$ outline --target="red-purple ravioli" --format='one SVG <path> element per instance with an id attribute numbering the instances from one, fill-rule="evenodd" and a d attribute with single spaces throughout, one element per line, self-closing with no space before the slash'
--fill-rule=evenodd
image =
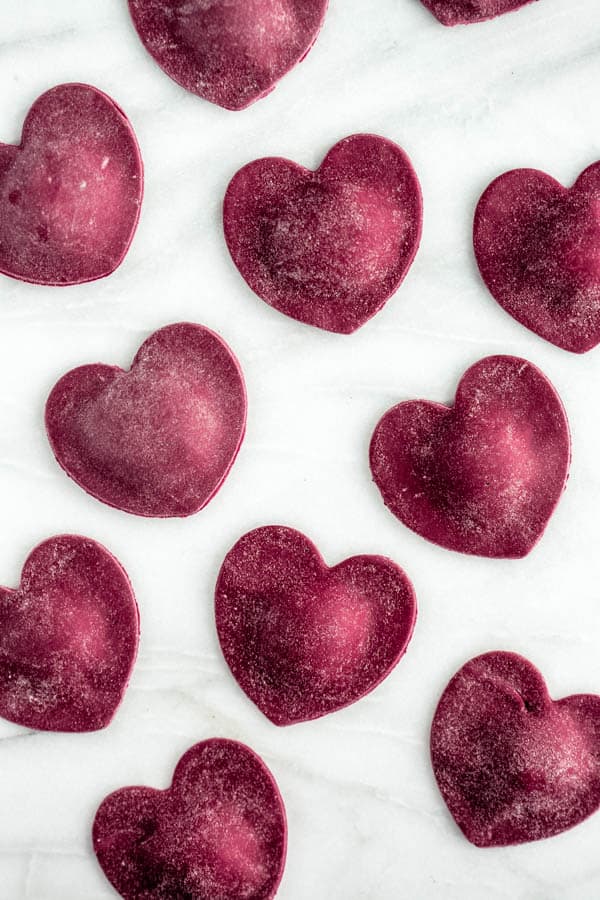
<path id="1" fill-rule="evenodd" d="M 272 307 L 301 322 L 338 333 L 352 333 L 379 311 L 401 284 L 416 254 L 422 230 L 422 202 L 419 182 L 407 155 L 391 141 L 370 134 L 358 134 L 342 140 L 331 149 L 317 171 L 311 171 L 283 158 L 266 158 L 249 163 L 234 176 L 227 190 L 224 205 L 224 233 L 233 261 L 252 290 Z"/>
<path id="2" fill-rule="evenodd" d="M 495 651 L 472 659 L 453 677 L 442 695 L 433 720 L 431 732 L 431 754 L 433 769 L 439 788 L 451 814 L 469 841 L 480 847 L 505 846 L 538 840 L 556 835 L 580 823 L 600 807 L 600 697 L 595 695 L 574 695 L 554 702 L 549 695 L 542 675 L 529 661 L 514 653 Z"/>
<path id="3" fill-rule="evenodd" d="M 20 587 L 16 589 L 0 588 L 0 716 L 27 728 L 66 732 L 86 732 L 104 728 L 112 719 L 126 689 L 137 652 L 139 631 L 138 609 L 128 577 L 118 561 L 101 545 L 87 538 L 74 535 L 61 535 L 47 540 L 33 550 L 24 564 Z"/>
<path id="4" fill-rule="evenodd" d="M 595 163 L 585 170 L 569 190 L 545 173 L 534 169 L 518 169 L 503 174 L 492 182 L 481 197 L 475 213 L 473 238 L 475 254 L 483 280 L 498 303 L 519 322 L 543 338 L 568 351 L 582 354 L 600 343 L 600 163 Z"/>
<path id="5" fill-rule="evenodd" d="M 143 168 L 136 137 L 126 116 L 112 99 L 95 88 L 84 84 L 62 84 L 46 92 L 34 103 L 25 121 L 20 146 L 0 144 L 0 273 L 31 283 L 56 286 L 78 284 L 95 280 L 111 274 L 124 259 L 138 223 L 143 191 Z"/>
<path id="6" fill-rule="evenodd" d="M 534 0 L 422 0 L 423 4 L 430 10 L 443 25 L 449 26 L 469 24 L 491 19 L 509 12 L 517 10 Z"/>
<path id="7" fill-rule="evenodd" d="M 229 110 L 241 110 L 271 92 L 279 80 L 306 56 L 319 35 L 329 0 L 204 0 L 129 0 L 129 8 L 135 27 L 146 49 L 164 71 L 185 89 Z"/>
<path id="8" fill-rule="evenodd" d="M 93 846 L 99 862 L 108 879 L 124 900 L 270 900 L 275 896 L 284 871 L 287 839 L 287 829 L 284 805 L 273 776 L 259 757 L 244 744 L 224 739 L 212 739 L 197 744 L 184 754 L 175 770 L 171 787 L 164 791 L 139 786 L 123 788 L 108 796 L 98 809 L 93 826 Z"/>
<path id="9" fill-rule="evenodd" d="M 142 344 L 129 371 L 102 364 L 85 365 L 68 372 L 54 387 L 46 404 L 46 427 L 51 447 L 62 469 L 90 494 L 106 504 L 133 514 L 152 517 L 185 517 L 204 507 L 222 485 L 236 457 L 244 435 L 246 419 L 246 393 L 242 374 L 234 355 L 221 338 L 203 326 L 181 322 L 158 330 Z"/>
<path id="10" fill-rule="evenodd" d="M 375 688 L 394 668 L 410 642 L 416 619 L 416 599 L 411 583 L 403 571 L 389 559 L 379 556 L 355 556 L 329 569 L 316 548 L 301 532 L 283 526 L 266 526 L 245 534 L 226 556 L 219 574 L 215 594 L 216 628 L 225 659 L 242 690 L 274 724 L 281 726 L 314 719 L 350 705 Z"/>
<path id="11" fill-rule="evenodd" d="M 486 357 L 468 369 L 459 384 L 453 408 L 423 400 L 403 402 L 389 410 L 376 426 L 369 449 L 372 475 L 389 510 L 412 530 L 436 544 L 455 551 L 489 557 L 519 558 L 528 554 L 541 537 L 565 487 L 570 463 L 570 435 L 566 415 L 557 393 L 543 373 L 526 360 L 510 356 Z"/>

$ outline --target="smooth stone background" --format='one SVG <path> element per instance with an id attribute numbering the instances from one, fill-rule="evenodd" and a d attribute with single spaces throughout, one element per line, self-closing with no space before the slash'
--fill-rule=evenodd
<path id="1" fill-rule="evenodd" d="M 107 280 L 71 289 L 38 288 L 0 277 L 0 485 L 1 509 L 0 583 L 15 586 L 27 552 L 46 536 L 69 531 L 97 538 L 119 557 L 132 578 L 142 616 L 141 651 L 129 692 L 112 726 L 99 734 L 76 736 L 33 733 L 0 721 L 0 897 L 4 900 L 108 900 L 115 896 L 90 852 L 90 826 L 97 805 L 108 792 L 127 783 L 166 786 L 178 757 L 195 742 L 214 734 L 244 740 L 263 756 L 278 780 L 289 815 L 289 854 L 280 900 L 596 900 L 600 895 L 600 815 L 555 839 L 510 849 L 480 850 L 468 844 L 451 820 L 436 789 L 428 759 L 428 727 L 439 694 L 454 671 L 472 655 L 495 648 L 520 651 L 543 670 L 553 696 L 600 690 L 600 465 L 600 348 L 580 358 L 554 348 L 515 323 L 491 298 L 477 275 L 469 237 L 476 199 L 494 176 L 514 166 L 539 166 L 567 184 L 600 155 L 600 13 L 597 0 L 544 0 L 489 23 L 451 30 L 441 26 L 417 0 L 332 0 L 325 28 L 310 55 L 270 96 L 242 113 L 228 113 L 181 90 L 160 71 L 136 38 L 124 0 L 4 0 L 0 6 L 0 136 L 16 143 L 29 104 L 47 88 L 64 81 L 87 81 L 112 94 L 135 124 L 146 165 L 146 197 L 139 230 L 124 265 Z M 490 353 L 518 353 L 542 367 L 562 395 L 571 421 L 574 453 L 570 484 L 540 546 L 524 561 L 487 561 L 444 552 L 412 534 L 386 511 L 368 473 L 367 447 L 374 424 L 389 405 L 416 396 L 451 402 L 459 376 L 471 363 Z M 257 156 L 281 154 L 313 167 L 336 140 L 357 131 L 373 131 L 397 141 L 410 155 L 422 180 L 425 208 L 423 245 L 403 287 L 378 316 L 352 337 L 332 335 L 294 323 L 252 295 L 228 258 L 220 225 L 221 196 L 237 168 Z M 213 623 L 212 592 L 222 557 L 243 532 L 269 522 L 296 526 L 317 542 L 330 565 L 355 552 L 385 553 L 404 567 L 415 583 L 420 607 L 416 632 L 404 661 L 376 692 L 355 706 L 316 722 L 280 730 L 269 723 L 239 691 L 220 656 Z M 185 319 L 204 323 L 221 333 L 241 359 L 249 391 L 249 429 L 243 449 L 222 491 L 204 511 L 189 520 L 142 520 L 111 509 L 90 498 L 61 472 L 46 443 L 42 420 L 45 398 L 57 378 L 73 366 L 97 360 L 127 366 L 140 343 L 155 327 Z"/>

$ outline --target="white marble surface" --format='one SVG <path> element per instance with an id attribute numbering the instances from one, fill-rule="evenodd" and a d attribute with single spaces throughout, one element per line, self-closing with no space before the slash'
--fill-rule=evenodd
<path id="1" fill-rule="evenodd" d="M 492 176 L 519 165 L 542 167 L 567 183 L 600 155 L 600 12 L 597 0 L 544 0 L 488 24 L 444 30 L 416 0 L 333 0 L 324 30 L 312 53 L 269 97 L 242 113 L 228 113 L 183 92 L 156 67 L 136 38 L 123 0 L 0 0 L 0 137 L 17 142 L 23 117 L 36 96 L 61 81 L 87 81 L 108 92 L 123 106 L 137 131 L 146 165 L 146 197 L 138 233 L 124 265 L 110 279 L 77 288 L 45 289 L 0 278 L 0 583 L 15 586 L 27 551 L 48 535 L 72 530 L 103 541 L 128 568 L 143 617 L 140 653 L 129 691 L 112 727 L 87 737 L 33 733 L 0 721 L 0 900 L 108 900 L 115 895 L 96 864 L 90 846 L 90 822 L 104 794 L 126 783 L 166 786 L 178 756 L 196 741 L 216 734 L 241 739 L 261 753 L 279 781 L 289 815 L 289 857 L 279 896 L 284 900 L 597 900 L 600 895 L 600 813 L 563 837 L 510 849 L 480 851 L 468 844 L 453 824 L 436 789 L 428 761 L 428 729 L 435 703 L 449 676 L 469 657 L 492 648 L 519 650 L 543 669 L 553 695 L 600 690 L 600 465 L 600 349 L 579 358 L 558 350 L 520 327 L 494 303 L 477 277 L 470 245 L 470 222 L 475 201 Z M 563 396 L 572 425 L 574 453 L 570 484 L 541 544 L 525 561 L 486 561 L 442 551 L 409 532 L 386 511 L 369 477 L 366 447 L 377 419 L 393 402 L 418 396 L 449 402 L 461 372 L 479 357 L 496 352 L 517 353 L 542 366 Z M 248 290 L 229 260 L 220 229 L 220 203 L 228 180 L 240 165 L 262 155 L 283 154 L 313 167 L 337 139 L 365 129 L 396 140 L 410 153 L 424 187 L 425 221 L 422 247 L 401 291 L 374 320 L 351 337 L 331 335 L 295 323 L 267 307 Z M 316 541 L 330 564 L 356 552 L 379 552 L 395 559 L 414 580 L 420 605 L 418 624 L 406 657 L 383 685 L 356 706 L 319 721 L 282 730 L 268 723 L 234 684 L 218 650 L 212 616 L 212 590 L 220 562 L 234 541 L 253 526 L 278 522 L 296 526 Z M 249 390 L 249 430 L 240 456 L 220 494 L 202 513 L 186 521 L 145 521 L 111 509 L 91 499 L 57 468 L 45 439 L 41 418 L 46 395 L 58 376 L 75 365 L 98 360 L 127 366 L 139 344 L 157 326 L 184 319 L 205 323 L 222 334 L 241 359 Z"/>

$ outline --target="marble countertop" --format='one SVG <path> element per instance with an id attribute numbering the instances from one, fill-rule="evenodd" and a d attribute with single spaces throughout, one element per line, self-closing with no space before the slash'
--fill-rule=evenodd
<path id="1" fill-rule="evenodd" d="M 0 485 L 1 509 L 0 583 L 16 586 L 26 553 L 43 538 L 66 531 L 94 537 L 116 554 L 131 575 L 143 619 L 139 659 L 123 705 L 109 729 L 87 736 L 34 733 L 0 721 L 0 899 L 5 900 L 108 900 L 115 896 L 91 852 L 90 824 L 104 795 L 125 784 L 167 785 L 178 756 L 196 741 L 215 735 L 243 740 L 263 756 L 279 782 L 289 817 L 289 851 L 280 900 L 596 900 L 600 895 L 600 813 L 561 837 L 515 848 L 481 851 L 464 840 L 446 810 L 429 768 L 428 731 L 435 704 L 449 677 L 469 658 L 488 649 L 515 649 L 541 668 L 555 698 L 574 692 L 600 692 L 600 411 L 600 349 L 579 358 L 553 347 L 519 326 L 493 301 L 478 277 L 469 239 L 476 198 L 495 175 L 517 166 L 541 167 L 567 184 L 600 155 L 600 12 L 597 0 L 544 0 L 492 22 L 453 30 L 442 28 L 417 0 L 334 0 L 317 45 L 271 96 L 242 113 L 229 113 L 180 90 L 149 58 L 134 33 L 124 0 L 2 0 L 0 7 L 0 137 L 17 143 L 24 114 L 38 94 L 57 83 L 84 80 L 109 93 L 125 110 L 136 129 L 146 166 L 146 196 L 139 230 L 123 267 L 105 281 L 68 289 L 39 288 L 0 277 Z M 523 561 L 489 561 L 445 552 L 411 533 L 387 512 L 369 476 L 367 449 L 374 423 L 392 403 L 417 396 L 451 402 L 459 375 L 478 358 L 494 352 L 520 354 L 540 366 L 561 392 L 574 434 L 570 485 L 540 545 Z M 249 291 L 229 259 L 220 224 L 221 197 L 233 172 L 255 157 L 282 154 L 314 168 L 333 142 L 359 130 L 393 138 L 410 154 L 422 182 L 425 210 L 423 244 L 404 285 L 383 311 L 353 336 L 338 336 L 300 325 L 269 308 Z M 224 555 L 240 535 L 259 524 L 292 524 L 315 540 L 330 565 L 354 553 L 382 553 L 403 565 L 416 587 L 420 616 L 408 653 L 391 676 L 366 700 L 316 722 L 277 730 L 238 690 L 218 650 L 212 614 L 213 583 Z M 249 391 L 249 428 L 240 456 L 220 494 L 204 511 L 189 520 L 141 520 L 95 502 L 64 475 L 53 460 L 43 430 L 43 405 L 52 384 L 69 368 L 95 360 L 127 366 L 139 344 L 155 327 L 181 320 L 202 322 L 222 334 L 241 360 Z"/>

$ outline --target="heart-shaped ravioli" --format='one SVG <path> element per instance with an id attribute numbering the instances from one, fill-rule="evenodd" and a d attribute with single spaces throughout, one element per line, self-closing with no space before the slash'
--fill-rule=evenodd
<path id="1" fill-rule="evenodd" d="M 145 340 L 128 371 L 102 364 L 86 365 L 70 371 L 55 385 L 46 404 L 46 426 L 50 444 L 61 467 L 88 493 L 111 506 L 137 515 L 158 517 L 189 516 L 204 507 L 219 489 L 236 457 L 245 432 L 246 396 L 241 370 L 229 347 L 214 333 L 201 325 L 181 323 L 164 327 Z"/>
<path id="2" fill-rule="evenodd" d="M 443 25 L 450 26 L 474 23 L 491 19 L 509 12 L 517 10 L 534 0 L 422 0 L 423 4 L 430 10 Z"/>
<path id="3" fill-rule="evenodd" d="M 181 758 L 175 770 L 171 787 L 165 790 L 136 787 L 123 788 L 108 796 L 99 807 L 93 826 L 93 847 L 106 877 L 125 900 L 257 900 L 272 900 L 282 878 L 286 855 L 287 827 L 283 802 L 273 777 L 260 758 L 245 745 L 230 740 L 212 739 L 195 745 Z"/>
<path id="4" fill-rule="evenodd" d="M 272 307 L 301 322 L 338 333 L 352 333 L 378 312 L 401 284 L 416 254 L 422 229 L 422 201 L 418 179 L 406 154 L 393 142 L 374 135 L 360 134 L 344 139 L 331 149 L 318 170 L 313 172 L 283 158 L 265 158 L 246 165 L 233 178 L 226 193 L 224 205 L 224 228 L 226 241 L 235 264 L 252 290 Z"/>
<path id="5" fill-rule="evenodd" d="M 129 121 L 113 100 L 95 88 L 84 84 L 64 84 L 49 90 L 34 103 L 25 121 L 20 146 L 0 144 L 0 273 L 28 282 L 43 285 L 73 285 L 95 280 L 111 274 L 121 263 L 129 247 L 138 222 L 143 190 L 143 167 L 135 135 Z"/>
<path id="6" fill-rule="evenodd" d="M 20 587 L 15 590 L 0 587 L 0 716 L 25 727 L 49 731 L 84 732 L 104 728 L 112 719 L 125 691 L 137 653 L 139 626 L 137 606 L 127 575 L 116 559 L 102 546 L 90 539 L 74 535 L 63 535 L 48 539 L 33 550 L 23 568 Z"/>
<path id="7" fill-rule="evenodd" d="M 379 556 L 355 556 L 329 569 L 316 548 L 301 532 L 283 526 L 266 526 L 245 534 L 227 555 L 219 573 L 215 596 L 216 623 L 219 640 L 226 660 L 240 687 L 272 722 L 281 726 L 314 719 L 351 704 L 375 688 L 392 670 L 406 650 L 416 621 L 416 600 L 412 585 L 402 570 L 389 559 Z"/>
<path id="8" fill-rule="evenodd" d="M 189 91 L 229 110 L 243 109 L 272 91 L 279 80 L 306 56 L 317 38 L 325 16 L 328 0 L 208 0 L 129 0 L 129 8 L 136 29 L 145 47 L 161 68 L 175 81 Z"/>
<path id="9" fill-rule="evenodd" d="M 470 660 L 451 680 L 440 699 L 431 728 L 431 759 L 437 783 L 451 814 L 469 841 L 480 847 L 512 845 L 552 837 L 580 823 L 600 807 L 600 696 L 577 694 L 554 702 L 550 697 L 541 674 L 530 662 L 515 653 L 491 652 Z"/>
<path id="10" fill-rule="evenodd" d="M 448 549 L 488 557 L 519 558 L 529 553 L 542 534 L 566 484 L 570 461 L 570 437 L 567 419 L 560 399 L 548 379 L 531 362 L 511 356 L 495 356 L 482 359 L 467 371 L 458 386 L 454 408 L 423 400 L 403 402 L 388 411 L 375 428 L 370 447 L 371 472 L 386 505 L 406 526 L 431 541 Z"/>
<path id="11" fill-rule="evenodd" d="M 543 338 L 566 350 L 579 353 L 590 350 L 600 342 L 600 163 L 595 163 L 584 171 L 569 190 L 545 173 L 532 169 L 512 170 L 495 179 L 484 192 L 477 206 L 474 223 L 474 248 L 481 275 L 494 298 L 514 318 Z"/>

